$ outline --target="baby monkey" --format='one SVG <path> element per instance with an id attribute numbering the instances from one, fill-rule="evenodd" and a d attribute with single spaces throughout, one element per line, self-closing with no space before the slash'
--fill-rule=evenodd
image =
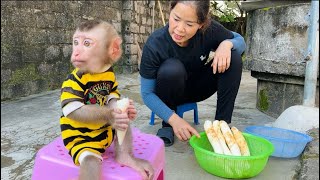
<path id="1" fill-rule="evenodd" d="M 100 156 L 115 140 L 116 161 L 121 164 L 131 167 L 140 173 L 143 180 L 153 179 L 154 171 L 152 167 L 148 161 L 134 157 L 132 151 L 132 134 L 129 122 L 136 118 L 137 112 L 133 100 L 129 100 L 129 105 L 126 111 L 123 112 L 116 107 L 116 103 L 120 98 L 120 94 L 118 88 L 118 84 L 112 65 L 119 60 L 122 54 L 121 44 L 122 40 L 113 26 L 105 21 L 97 20 L 91 20 L 80 23 L 73 36 L 73 48 L 71 58 L 71 62 L 75 68 L 68 76 L 61 86 L 61 98 L 62 115 L 60 119 L 60 124 L 62 137 L 64 144 L 72 157 L 75 164 L 80 166 L 79 180 L 98 180 L 102 177 L 101 172 L 103 158 Z M 124 130 L 127 129 L 126 137 L 120 146 L 114 130 Z"/>

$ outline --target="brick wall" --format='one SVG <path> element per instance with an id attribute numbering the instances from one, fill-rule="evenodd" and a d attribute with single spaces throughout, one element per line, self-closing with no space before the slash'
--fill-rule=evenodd
<path id="1" fill-rule="evenodd" d="M 124 53 L 120 61 L 115 66 L 116 73 L 132 73 L 138 70 L 138 43 L 141 49 L 152 31 L 153 19 L 152 13 L 154 4 L 154 30 L 163 26 L 157 1 L 130 1 L 125 1 L 1 1 L 1 100 L 13 99 L 37 93 L 60 88 L 62 82 L 66 76 L 73 68 L 70 62 L 70 58 L 72 47 L 71 38 L 77 24 L 83 20 L 88 19 L 102 19 L 113 24 L 121 35 L 124 41 L 123 45 Z M 160 2 L 164 13 L 166 22 L 169 15 L 169 1 Z"/>

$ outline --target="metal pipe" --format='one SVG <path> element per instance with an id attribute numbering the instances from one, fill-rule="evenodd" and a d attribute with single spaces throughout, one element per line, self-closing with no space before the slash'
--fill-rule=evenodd
<path id="1" fill-rule="evenodd" d="M 304 91 L 304 98 L 303 105 L 305 106 L 309 106 L 314 107 L 315 105 L 316 90 L 317 82 L 317 74 L 319 62 L 319 1 L 311 1 L 310 16 L 310 23 L 308 35 L 308 40 L 307 59 L 305 76 Z"/>

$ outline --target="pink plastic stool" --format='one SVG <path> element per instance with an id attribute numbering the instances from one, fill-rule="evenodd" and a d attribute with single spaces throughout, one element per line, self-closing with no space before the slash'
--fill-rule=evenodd
<path id="1" fill-rule="evenodd" d="M 37 153 L 33 170 L 32 180 L 69 180 L 77 178 L 79 174 L 79 166 L 74 165 L 72 159 L 64 145 L 60 136 L 52 142 L 40 149 Z M 137 129 L 133 127 L 133 152 L 135 157 L 147 160 L 150 162 L 154 169 L 154 180 L 163 180 L 164 178 L 165 153 L 163 140 L 154 135 L 142 133 Z M 106 151 L 103 155 L 102 176 L 104 180 L 140 180 L 141 178 L 140 174 L 132 168 L 118 164 L 113 157 L 115 157 L 114 144 L 112 144 Z"/>

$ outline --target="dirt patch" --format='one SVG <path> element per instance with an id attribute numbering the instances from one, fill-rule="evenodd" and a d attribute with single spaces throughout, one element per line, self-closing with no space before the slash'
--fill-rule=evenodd
<path id="1" fill-rule="evenodd" d="M 14 164 L 16 162 L 10 157 L 9 157 L 1 155 L 1 169 L 7 167 L 8 167 Z"/>

